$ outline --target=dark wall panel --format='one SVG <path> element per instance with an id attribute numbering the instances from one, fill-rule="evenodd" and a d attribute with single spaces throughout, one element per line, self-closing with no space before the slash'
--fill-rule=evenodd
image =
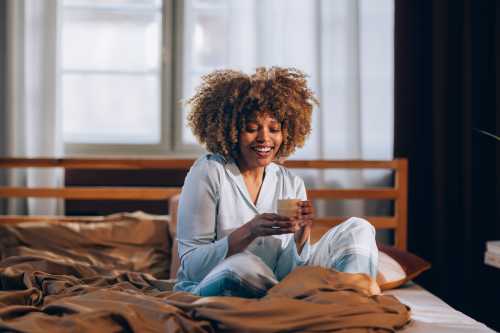
<path id="1" fill-rule="evenodd" d="M 67 170 L 65 176 L 65 186 L 116 186 L 139 187 L 182 187 L 187 171 L 188 170 Z M 120 212 L 142 210 L 148 213 L 155 214 L 168 214 L 168 203 L 163 201 L 89 201 L 67 200 L 65 204 L 66 215 L 102 215 Z"/>

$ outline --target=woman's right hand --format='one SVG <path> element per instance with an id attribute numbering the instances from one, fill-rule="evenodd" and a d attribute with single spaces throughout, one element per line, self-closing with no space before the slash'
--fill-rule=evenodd
<path id="1" fill-rule="evenodd" d="M 266 213 L 257 215 L 251 220 L 235 230 L 228 236 L 228 251 L 226 257 L 228 257 L 234 254 L 244 251 L 251 242 L 258 237 L 262 236 L 277 235 L 290 233 L 294 233 L 300 229 L 300 222 L 299 220 L 271 213 Z"/>
<path id="2" fill-rule="evenodd" d="M 256 238 L 262 236 L 277 235 L 297 232 L 300 228 L 300 221 L 296 219 L 272 213 L 265 213 L 257 215 L 251 220 L 246 224 L 249 229 L 252 236 Z"/>

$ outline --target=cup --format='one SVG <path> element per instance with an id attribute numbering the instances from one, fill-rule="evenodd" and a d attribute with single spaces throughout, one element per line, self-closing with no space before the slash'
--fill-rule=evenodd
<path id="1" fill-rule="evenodd" d="M 298 204 L 300 201 L 300 199 L 280 199 L 278 201 L 277 214 L 283 216 L 289 217 L 292 218 L 296 216 L 298 211 Z"/>

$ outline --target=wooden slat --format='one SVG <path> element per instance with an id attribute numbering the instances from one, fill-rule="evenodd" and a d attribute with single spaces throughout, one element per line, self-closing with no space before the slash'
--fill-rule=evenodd
<path id="1" fill-rule="evenodd" d="M 184 170 L 190 168 L 195 160 L 191 159 L 156 159 L 102 158 L 61 158 L 57 159 L 45 158 L 0 158 L 0 168 L 12 168 L 16 167 L 21 168 L 33 167 L 42 168 L 51 168 L 58 167 L 68 169 L 154 169 L 179 169 Z"/>
<path id="2" fill-rule="evenodd" d="M 398 193 L 395 189 L 389 188 L 372 188 L 368 189 L 311 189 L 307 190 L 308 198 L 313 199 L 327 198 L 332 199 L 395 199 L 398 197 Z"/>
<path id="3" fill-rule="evenodd" d="M 371 168 L 380 169 L 396 169 L 398 166 L 398 160 L 379 161 L 363 160 L 288 160 L 283 163 L 283 165 L 289 168 L 314 169 L 373 169 Z"/>
<path id="4" fill-rule="evenodd" d="M 395 229 L 398 225 L 396 217 L 367 216 L 361 217 L 367 220 L 377 229 Z M 320 227 L 326 227 L 330 228 L 343 222 L 350 218 L 348 217 L 329 216 L 331 217 L 323 217 L 314 219 L 313 226 Z"/>
<path id="5" fill-rule="evenodd" d="M 0 158 L 0 168 L 12 168 L 17 167 L 21 168 L 32 167 L 59 167 L 67 169 L 189 169 L 195 161 L 194 159 L 165 159 L 143 158 L 138 159 L 124 158 L 44 158 Z M 363 169 L 367 168 L 388 169 L 396 169 L 399 164 L 399 160 L 381 161 L 353 160 L 288 160 L 283 163 L 286 167 L 292 168 L 313 169 Z"/>
<path id="6" fill-rule="evenodd" d="M 122 187 L 79 187 L 57 188 L 33 188 L 11 187 L 0 187 L 0 197 L 24 197 L 53 198 L 78 199 L 83 200 L 96 200 L 100 199 L 105 200 L 165 200 L 176 194 L 180 193 L 181 189 L 177 187 L 168 188 L 164 187 L 160 188 Z"/>
<path id="7" fill-rule="evenodd" d="M 395 202 L 395 216 L 398 222 L 398 225 L 395 232 L 395 246 L 402 250 L 407 250 L 407 237 L 408 203 L 408 160 L 400 160 L 400 166 L 396 173 L 395 186 L 399 194 L 398 198 Z"/>
<path id="8" fill-rule="evenodd" d="M 323 217 L 314 220 L 313 227 L 311 231 L 311 242 L 314 243 L 318 241 L 325 233 L 329 231 L 332 227 L 337 225 L 348 219 L 348 217 Z M 376 229 L 392 229 L 397 228 L 398 223 L 395 217 L 391 217 L 367 216 L 368 217 L 363 217 L 372 223 Z"/>
<path id="9" fill-rule="evenodd" d="M 51 216 L 40 216 L 32 215 L 28 216 L 12 215 L 6 215 L 4 216 L 0 216 L 0 224 L 14 224 L 21 223 L 40 222 L 44 222 L 55 223 L 58 221 L 75 221 L 79 223 L 97 222 L 102 221 L 102 217 L 98 216 L 84 216 L 85 220 L 77 220 L 80 216 L 76 217 L 60 216 L 49 215 Z"/>

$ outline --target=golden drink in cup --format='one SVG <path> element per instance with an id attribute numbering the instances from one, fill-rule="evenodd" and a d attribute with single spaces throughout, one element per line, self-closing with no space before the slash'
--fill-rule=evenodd
<path id="1" fill-rule="evenodd" d="M 280 199 L 278 201 L 277 214 L 283 216 L 284 216 L 292 218 L 296 216 L 298 212 L 298 203 L 302 200 L 298 199 Z"/>

